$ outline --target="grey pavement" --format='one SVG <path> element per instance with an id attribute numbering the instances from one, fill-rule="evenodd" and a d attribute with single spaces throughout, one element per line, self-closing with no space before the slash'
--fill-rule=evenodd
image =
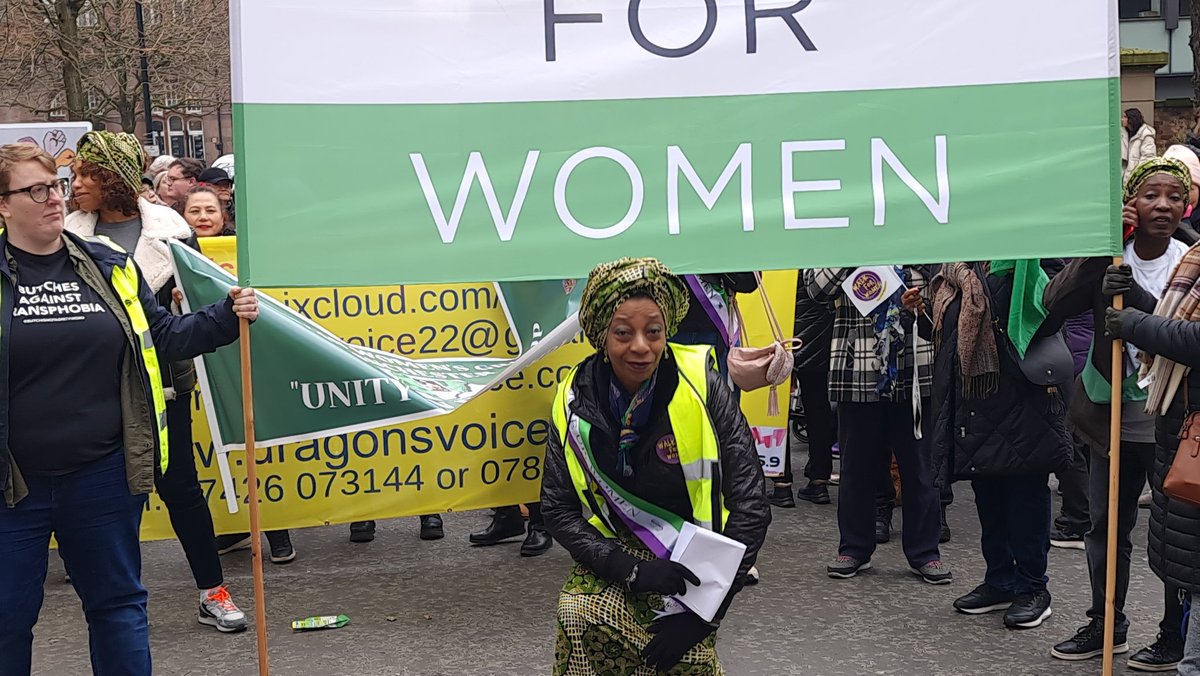
<path id="1" fill-rule="evenodd" d="M 419 541 L 417 518 L 383 521 L 373 544 L 350 544 L 346 525 L 293 531 L 299 558 L 288 566 L 266 565 L 271 673 L 292 676 L 549 674 L 553 656 L 555 599 L 571 561 L 561 546 L 536 559 L 521 559 L 517 543 L 486 548 L 468 547 L 467 534 L 487 523 L 486 512 L 446 515 L 447 539 L 435 542 Z M 1049 658 L 1050 645 L 1070 636 L 1084 621 L 1088 595 L 1083 551 L 1052 549 L 1050 574 L 1055 613 L 1042 628 L 1018 633 L 1003 628 L 1000 613 L 979 617 L 955 615 L 950 602 L 982 581 L 983 565 L 978 548 L 979 529 L 968 485 L 958 484 L 950 516 L 955 539 L 942 550 L 957 575 L 953 585 L 935 587 L 923 583 L 906 569 L 897 536 L 874 555 L 875 569 L 846 582 L 827 579 L 823 568 L 837 547 L 836 504 L 822 507 L 801 502 L 795 509 L 775 509 L 774 521 L 758 563 L 764 581 L 740 594 L 720 631 L 718 649 L 731 676 L 781 674 L 828 676 L 899 675 L 925 676 L 1098 674 L 1100 661 L 1069 665 Z M 174 541 L 146 544 L 144 578 L 149 590 L 155 673 L 174 676 L 256 674 L 254 631 L 227 636 L 196 623 L 197 594 L 181 551 Z M 34 674 L 88 674 L 86 625 L 71 586 L 63 583 L 61 563 L 53 556 L 45 603 L 36 633 Z M 1161 601 L 1161 586 L 1145 564 L 1145 511 L 1136 535 L 1134 574 L 1127 611 L 1132 621 L 1130 644 L 1136 650 L 1154 639 Z M 225 556 L 226 577 L 236 601 L 253 618 L 254 608 L 249 553 L 240 552 Z M 353 621 L 344 629 L 295 634 L 287 627 L 293 618 L 342 613 Z"/>

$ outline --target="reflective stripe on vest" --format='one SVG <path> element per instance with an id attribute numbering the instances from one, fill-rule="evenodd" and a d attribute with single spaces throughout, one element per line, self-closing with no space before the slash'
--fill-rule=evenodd
<path id="1" fill-rule="evenodd" d="M 137 270 L 131 257 L 123 266 L 113 266 L 111 279 L 112 285 L 125 309 L 130 321 L 133 333 L 140 343 L 139 347 L 147 376 L 151 386 L 157 431 L 160 473 L 165 474 L 168 466 L 168 436 L 166 407 L 161 374 L 157 354 L 153 344 L 150 328 L 138 295 L 139 283 Z"/>
<path id="2" fill-rule="evenodd" d="M 671 360 L 664 360 L 660 366 L 675 362 L 679 373 L 679 382 L 666 409 L 676 439 L 680 462 L 692 510 L 692 522 L 705 529 L 721 531 L 728 520 L 729 512 L 724 506 L 718 481 L 720 456 L 719 443 L 707 409 L 707 371 L 710 367 L 712 347 L 706 346 L 688 346 L 671 344 Z M 609 508 L 598 488 L 588 483 L 585 471 L 569 448 L 569 417 L 573 415 L 568 409 L 568 397 L 577 373 L 578 366 L 572 370 L 558 387 L 551 418 L 559 436 L 572 482 L 583 505 L 587 505 L 594 512 L 588 522 L 607 538 L 616 538 L 610 525 L 612 518 L 608 513 Z M 719 514 L 719 523 L 713 523 L 714 514 Z M 601 514 L 594 513 L 599 507 Z"/>

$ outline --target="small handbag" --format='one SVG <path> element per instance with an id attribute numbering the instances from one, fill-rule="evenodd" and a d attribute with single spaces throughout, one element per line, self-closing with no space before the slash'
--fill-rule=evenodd
<path id="1" fill-rule="evenodd" d="M 1015 346 L 1005 333 L 997 329 L 1002 348 L 1008 349 L 1027 380 L 1035 385 L 1050 388 L 1064 387 L 1074 379 L 1074 364 L 1073 357 L 1061 330 L 1053 334 L 1034 338 L 1027 347 L 1023 358 L 1018 354 Z M 992 307 L 996 306 L 987 279 L 987 274 L 981 267 L 977 266 L 973 268 L 978 275 Z"/>
<path id="2" fill-rule="evenodd" d="M 734 384 L 743 391 L 752 391 L 769 386 L 768 415 L 773 416 L 780 414 L 777 388 L 791 378 L 794 362 L 793 351 L 803 343 L 797 338 L 784 338 L 767 293 L 763 286 L 761 274 L 756 271 L 755 276 L 774 341 L 765 347 L 731 347 L 727 360 L 730 377 Z M 735 308 L 744 341 L 746 336 L 739 306 L 735 302 Z"/>
<path id="3" fill-rule="evenodd" d="M 1180 439 L 1174 460 L 1163 483 L 1163 491 L 1169 498 L 1200 507 L 1200 412 L 1193 412 L 1187 416 L 1180 433 Z"/>
<path id="4" fill-rule="evenodd" d="M 1074 364 L 1072 355 L 1061 331 L 1051 335 L 1033 339 L 1028 346 L 1024 358 L 1018 357 L 1017 362 L 1026 378 L 1035 385 L 1047 387 L 1061 387 L 1071 382 L 1074 377 Z"/>

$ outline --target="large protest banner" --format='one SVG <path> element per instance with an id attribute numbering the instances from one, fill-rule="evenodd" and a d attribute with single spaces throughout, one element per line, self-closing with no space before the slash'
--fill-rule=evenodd
<path id="1" fill-rule="evenodd" d="M 252 224 L 240 249 L 242 280 L 260 287 L 577 278 L 598 262 L 626 255 L 657 255 L 680 273 L 1109 254 L 1119 251 L 1117 24 L 1115 0 L 1011 0 L 1003 2 L 849 0 L 234 0 L 232 12 L 239 181 L 253 187 L 238 198 L 243 220 Z"/>
<path id="2" fill-rule="evenodd" d="M 592 351 L 578 335 L 568 344 L 507 378 L 479 397 L 447 414 L 425 420 L 377 426 L 310 441 L 260 445 L 257 452 L 263 521 L 266 528 L 291 528 L 446 511 L 458 511 L 533 500 L 537 496 L 545 441 L 550 432 L 548 413 L 555 386 L 570 367 Z M 277 289 L 265 292 L 301 316 L 320 325 L 348 343 L 400 355 L 429 359 L 508 358 L 515 357 L 517 337 L 505 332 L 506 318 L 492 284 Z M 233 484 L 230 492 L 219 470 L 221 452 L 210 431 L 208 406 L 199 395 L 193 398 L 194 445 L 199 477 L 219 532 L 245 531 L 246 510 L 231 515 L 227 502 L 244 505 L 247 495 L 243 453 L 228 455 Z M 752 425 L 766 471 L 778 467 L 778 452 L 785 444 L 785 416 L 766 417 L 766 392 L 745 393 L 742 404 Z M 769 273 L 765 282 L 782 325 L 791 326 L 796 274 Z M 742 298 L 751 344 L 758 345 L 770 340 L 762 306 L 755 295 Z M 233 237 L 201 239 L 205 254 L 230 272 L 236 272 L 236 243 Z M 164 505 L 152 495 L 142 532 L 146 539 L 173 538 Z M 487 345 L 461 342 L 469 326 L 493 326 L 499 338 L 489 338 Z M 259 332 L 256 345 L 270 345 L 266 333 Z M 530 331 L 529 340 L 539 340 L 537 333 Z M 514 323 L 529 324 L 514 315 Z"/>

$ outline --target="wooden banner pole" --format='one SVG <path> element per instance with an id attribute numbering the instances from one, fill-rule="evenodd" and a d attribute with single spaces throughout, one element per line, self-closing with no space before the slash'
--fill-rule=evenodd
<path id="1" fill-rule="evenodd" d="M 1122 340 L 1116 338 L 1112 341 L 1110 419 L 1107 536 L 1103 657 L 1102 676 L 1112 676 L 1114 667 L 1115 603 L 1117 565 L 1117 543 L 1119 491 L 1120 487 L 1122 386 L 1124 378 L 1124 345 Z M 1113 307 L 1118 310 L 1123 309 L 1123 297 L 1119 295 L 1113 298 Z M 1121 265 L 1124 259 L 1119 256 L 1113 259 L 1113 265 Z"/>
<path id="2" fill-rule="evenodd" d="M 267 617 L 266 609 L 261 527 L 259 517 L 258 487 L 256 467 L 254 406 L 251 361 L 251 340 L 250 321 L 242 317 L 240 324 L 241 371 L 245 450 L 252 561 L 255 599 L 258 664 L 260 676 L 269 676 Z"/>

